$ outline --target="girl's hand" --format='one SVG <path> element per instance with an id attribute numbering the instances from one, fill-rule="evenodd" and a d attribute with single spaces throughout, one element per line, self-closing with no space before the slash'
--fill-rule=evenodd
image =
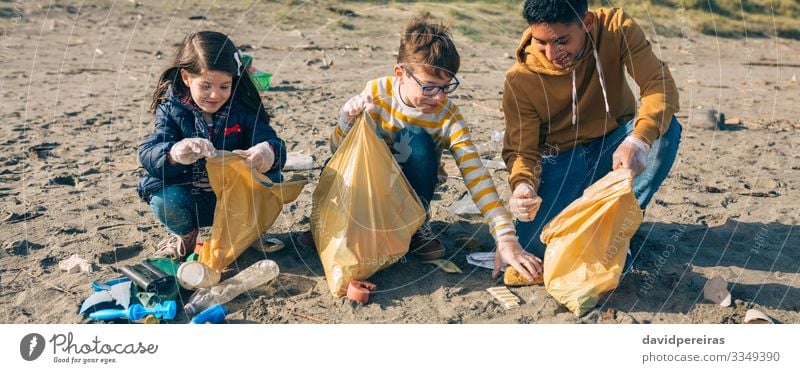
<path id="1" fill-rule="evenodd" d="M 270 144 L 266 142 L 256 144 L 247 150 L 234 150 L 233 152 L 245 158 L 245 163 L 250 167 L 260 173 L 264 173 L 271 169 L 274 163 L 275 155 L 273 150 Z"/>
<path id="2" fill-rule="evenodd" d="M 213 145 L 209 140 L 202 138 L 186 138 L 174 144 L 168 153 L 169 159 L 175 163 L 186 165 L 192 164 L 202 158 L 214 156 L 216 154 L 216 150 Z"/>
<path id="3" fill-rule="evenodd" d="M 523 249 L 519 243 L 517 236 L 510 234 L 498 237 L 495 259 L 495 267 L 493 273 L 493 277 L 497 277 L 501 269 L 507 265 L 511 265 L 515 269 L 527 280 L 531 281 L 542 273 L 543 269 L 541 260 Z"/>

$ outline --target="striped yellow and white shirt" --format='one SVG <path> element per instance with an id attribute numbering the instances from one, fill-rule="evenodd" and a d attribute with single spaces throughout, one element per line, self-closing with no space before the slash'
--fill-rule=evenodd
<path id="1" fill-rule="evenodd" d="M 363 93 L 371 95 L 375 106 L 375 111 L 367 116 L 367 122 L 375 128 L 387 144 L 391 147 L 395 133 L 408 126 L 419 126 L 432 136 L 440 154 L 443 150 L 448 149 L 454 158 L 474 202 L 480 210 L 494 237 L 515 231 L 510 214 L 505 207 L 499 197 L 490 174 L 481 162 L 477 149 L 473 143 L 464 119 L 457 107 L 450 100 L 445 99 L 440 109 L 436 113 L 426 114 L 405 104 L 399 97 L 397 80 L 390 76 L 368 82 Z M 345 123 L 339 123 L 330 137 L 331 147 L 334 152 L 343 141 L 348 130 Z M 446 181 L 447 175 L 440 166 L 439 179 L 440 183 Z"/>

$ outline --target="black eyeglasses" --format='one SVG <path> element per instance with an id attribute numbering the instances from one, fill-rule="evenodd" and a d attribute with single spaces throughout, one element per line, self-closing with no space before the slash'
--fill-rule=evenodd
<path id="1" fill-rule="evenodd" d="M 446 95 L 456 90 L 459 86 L 460 82 L 454 74 L 453 78 L 454 82 L 446 84 L 441 86 L 437 85 L 432 85 L 424 84 L 415 77 L 406 67 L 402 67 L 405 72 L 421 87 L 423 96 L 430 97 L 436 96 L 440 92 L 444 92 Z"/>

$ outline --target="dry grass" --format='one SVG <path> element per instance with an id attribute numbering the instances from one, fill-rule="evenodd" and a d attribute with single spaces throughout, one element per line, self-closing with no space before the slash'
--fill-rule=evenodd
<path id="1" fill-rule="evenodd" d="M 633 16 L 643 25 L 648 25 L 657 33 L 669 36 L 675 36 L 681 34 L 681 29 L 686 28 L 706 34 L 732 38 L 755 37 L 780 37 L 800 39 L 800 4 L 794 0 L 611 0 L 591 0 L 591 6 L 613 6 L 620 7 Z"/>

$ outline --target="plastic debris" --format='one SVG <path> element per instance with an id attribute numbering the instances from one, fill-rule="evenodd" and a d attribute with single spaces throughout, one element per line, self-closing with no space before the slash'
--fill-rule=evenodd
<path id="1" fill-rule="evenodd" d="M 497 170 L 505 170 L 508 168 L 507 167 L 505 162 L 491 159 L 481 159 L 481 160 L 486 168 Z"/>
<path id="2" fill-rule="evenodd" d="M 110 303 L 114 300 L 109 291 L 105 290 L 94 293 L 85 300 L 81 306 L 78 313 L 80 314 L 84 314 L 88 311 L 94 307 L 95 308 L 100 305 L 104 303 Z"/>
<path id="3" fill-rule="evenodd" d="M 200 262 L 185 262 L 180 266 L 176 275 L 178 282 L 183 289 L 192 290 L 202 288 L 209 288 L 219 283 L 221 276 L 221 271 L 211 268 Z"/>
<path id="4" fill-rule="evenodd" d="M 704 298 L 723 307 L 727 307 L 730 306 L 732 298 L 730 293 L 727 289 L 728 283 L 724 278 L 718 275 L 707 281 L 704 287 Z"/>
<path id="5" fill-rule="evenodd" d="M 88 272 L 92 272 L 92 265 L 84 259 L 80 258 L 77 254 L 73 254 L 72 256 L 65 260 L 61 261 L 58 265 L 60 269 L 66 271 L 67 273 Z"/>
<path id="6" fill-rule="evenodd" d="M 287 160 L 285 165 L 283 169 L 285 171 L 297 171 L 308 170 L 313 167 L 313 157 L 310 155 L 303 154 L 303 152 L 291 152 L 287 154 Z"/>
<path id="7" fill-rule="evenodd" d="M 448 210 L 452 213 L 456 215 L 480 215 L 481 213 L 478 208 L 472 200 L 470 195 L 466 194 L 463 198 L 457 201 L 450 206 Z"/>
<path id="8" fill-rule="evenodd" d="M 371 292 L 376 290 L 376 285 L 372 283 L 367 281 L 354 280 L 349 283 L 348 288 L 346 294 L 347 298 L 353 301 L 364 304 L 368 302 L 369 296 Z"/>
<path id="9" fill-rule="evenodd" d="M 494 270 L 494 264 L 495 252 L 476 252 L 467 255 L 466 258 L 468 263 L 482 268 L 490 269 Z"/>
<path id="10" fill-rule="evenodd" d="M 234 276 L 218 284 L 211 288 L 201 289 L 195 292 L 184 306 L 184 311 L 189 315 L 195 315 L 217 304 L 223 304 L 233 299 L 239 295 L 247 291 L 272 281 L 279 275 L 279 267 L 275 261 L 264 259 L 242 270 Z"/>
<path id="11" fill-rule="evenodd" d="M 217 304 L 207 309 L 196 315 L 191 319 L 190 324 L 220 324 L 224 322 L 228 311 L 223 305 Z"/>
<path id="12" fill-rule="evenodd" d="M 131 290 L 132 282 L 128 281 L 129 282 L 121 282 L 117 284 L 111 286 L 108 291 L 117 304 L 127 309 L 130 304 L 131 294 Z"/>
<path id="13" fill-rule="evenodd" d="M 158 304 L 154 307 L 150 308 L 146 308 L 139 304 L 135 304 L 125 309 L 108 309 L 95 312 L 89 315 L 90 318 L 100 320 L 111 320 L 123 318 L 133 321 L 137 321 L 142 319 L 148 315 L 152 315 L 158 318 L 170 320 L 174 318 L 176 313 L 177 307 L 175 301 L 167 301 L 163 304 Z"/>
<path id="14" fill-rule="evenodd" d="M 519 307 L 519 298 L 510 291 L 507 287 L 503 286 L 488 288 L 487 291 L 499 301 L 503 307 L 507 310 Z"/>
<path id="15" fill-rule="evenodd" d="M 744 324 L 774 324 L 773 320 L 768 316 L 762 312 L 755 309 L 751 309 L 746 312 L 744 319 Z"/>
<path id="16" fill-rule="evenodd" d="M 442 259 L 434 259 L 432 260 L 423 261 L 422 263 L 435 265 L 447 273 L 463 273 L 458 266 L 452 262 L 448 260 Z"/>

